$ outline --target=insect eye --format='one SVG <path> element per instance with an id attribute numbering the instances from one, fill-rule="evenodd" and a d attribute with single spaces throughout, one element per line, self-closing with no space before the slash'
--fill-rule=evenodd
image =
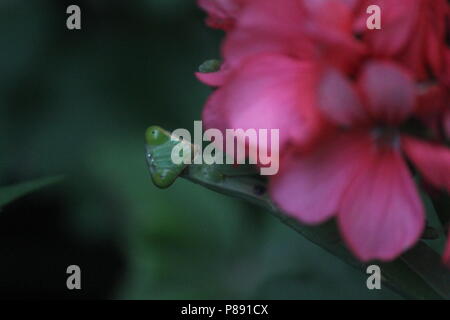
<path id="1" fill-rule="evenodd" d="M 150 126 L 146 131 L 145 138 L 146 136 L 146 142 L 151 146 L 155 146 L 160 145 L 166 142 L 169 138 L 161 128 L 157 126 Z"/>

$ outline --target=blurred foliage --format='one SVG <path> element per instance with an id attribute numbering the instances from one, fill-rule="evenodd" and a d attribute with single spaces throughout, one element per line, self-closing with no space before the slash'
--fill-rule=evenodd
<path id="1" fill-rule="evenodd" d="M 310 243 L 262 210 L 235 199 L 228 198 L 183 181 L 177 181 L 170 190 L 160 191 L 151 183 L 144 157 L 144 131 L 150 124 L 158 124 L 170 130 L 180 127 L 192 129 L 193 121 L 199 119 L 203 103 L 211 90 L 196 81 L 193 73 L 203 61 L 219 57 L 221 33 L 207 29 L 203 23 L 204 16 L 192 0 L 135 0 L 48 1 L 4 0 L 0 2 L 0 70 L 0 186 L 44 176 L 65 174 L 65 182 L 23 198 L 20 202 L 6 206 L 0 216 L 0 295 L 5 297 L 126 298 L 146 299 L 245 298 L 296 299 L 399 298 L 387 289 L 372 291 L 366 290 L 366 277 Z M 65 290 L 65 268 L 71 264 L 79 264 L 83 273 L 81 293 Z M 65 28 L 65 9 L 70 4 L 78 4 L 82 10 L 82 31 L 70 31 Z"/>
<path id="2" fill-rule="evenodd" d="M 48 178 L 44 178 L 31 181 L 25 182 L 10 186 L 0 186 L 0 209 L 11 202 L 16 200 L 32 192 L 61 181 L 63 177 L 52 177 Z"/>

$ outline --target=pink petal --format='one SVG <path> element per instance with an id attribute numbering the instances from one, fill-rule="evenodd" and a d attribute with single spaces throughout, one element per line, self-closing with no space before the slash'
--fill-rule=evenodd
<path id="1" fill-rule="evenodd" d="M 359 80 L 359 84 L 364 95 L 367 97 L 368 103 L 366 104 L 369 112 L 375 119 L 392 124 L 400 123 L 412 113 L 415 106 L 415 86 L 412 78 L 402 69 L 391 63 L 385 62 L 370 62 L 365 67 Z"/>
<path id="2" fill-rule="evenodd" d="M 204 129 L 218 129 L 225 133 L 226 128 L 231 128 L 229 123 L 227 110 L 224 108 L 223 101 L 226 99 L 224 90 L 217 89 L 214 93 L 210 95 L 206 103 L 202 113 L 202 118 Z"/>
<path id="3" fill-rule="evenodd" d="M 351 9 L 352 5 L 348 4 L 341 0 L 317 0 L 311 1 L 305 0 L 307 1 L 302 1 L 303 6 L 306 10 L 306 13 L 310 16 L 314 18 L 319 24 L 331 26 L 342 30 L 351 28 Z"/>
<path id="4" fill-rule="evenodd" d="M 441 75 L 443 67 L 445 63 L 445 43 L 442 39 L 445 37 L 440 37 L 432 32 L 427 32 L 427 39 L 426 43 L 427 47 L 427 61 L 435 74 L 439 76 Z"/>
<path id="5" fill-rule="evenodd" d="M 418 27 L 423 25 L 423 23 L 417 22 L 418 26 L 415 31 L 414 37 L 409 40 L 406 47 L 398 56 L 397 61 L 407 68 L 412 73 L 415 75 L 416 80 L 426 80 L 429 75 L 429 71 L 425 54 L 427 49 L 426 38 L 427 36 L 425 27 Z"/>
<path id="6" fill-rule="evenodd" d="M 271 178 L 270 187 L 270 193 L 273 200 L 284 211 L 303 222 L 311 224 L 321 223 L 337 213 L 342 196 L 358 170 L 366 161 L 366 155 L 370 147 L 370 136 L 356 133 L 354 134 L 341 134 L 321 144 L 315 151 L 302 155 L 290 153 L 281 160 L 279 174 Z"/>
<path id="7" fill-rule="evenodd" d="M 372 51 L 376 56 L 383 57 L 390 57 L 399 53 L 407 44 L 413 35 L 414 29 L 418 20 L 419 10 L 419 2 L 422 0 L 410 0 L 406 6 L 402 1 L 382 0 L 368 0 L 366 5 L 361 6 L 362 10 L 361 14 L 361 18 L 358 24 L 358 29 L 365 32 L 365 40 L 371 47 Z M 381 30 L 369 30 L 366 26 L 366 21 L 369 16 L 366 12 L 368 5 L 378 5 L 381 10 Z"/>
<path id="8" fill-rule="evenodd" d="M 352 10 L 356 8 L 356 7 L 360 1 L 361 0 L 338 0 L 342 3 L 346 5 L 351 9 L 352 9 Z"/>
<path id="9" fill-rule="evenodd" d="M 450 128 L 446 129 L 446 110 L 450 111 L 448 107 L 448 101 L 450 101 L 450 91 L 444 85 L 439 83 L 440 84 L 420 84 L 419 89 L 418 101 L 415 111 L 415 116 L 423 122 L 427 126 L 434 137 L 439 137 L 444 136 L 450 137 L 449 133 L 446 133 Z"/>
<path id="10" fill-rule="evenodd" d="M 247 61 L 237 70 L 231 74 L 226 84 L 218 89 L 210 99 L 204 112 L 204 121 L 216 123 L 226 121 L 228 128 L 255 129 L 280 129 L 280 145 L 282 145 L 291 139 L 300 144 L 306 144 L 319 133 L 323 122 L 315 107 L 315 101 L 314 92 L 316 84 L 316 69 L 313 65 L 299 62 L 293 59 L 279 55 L 259 55 Z"/>
<path id="11" fill-rule="evenodd" d="M 304 1 L 302 2 L 305 9 L 307 18 L 302 21 L 303 30 L 314 43 L 316 45 L 317 57 L 338 68 L 347 72 L 351 72 L 358 64 L 366 49 L 363 43 L 354 37 L 351 27 L 353 21 L 352 4 L 339 0 L 315 0 L 313 1 Z"/>
<path id="12" fill-rule="evenodd" d="M 368 44 L 373 55 L 377 58 L 393 58 L 412 72 L 418 81 L 429 78 L 429 71 L 433 70 L 435 77 L 442 73 L 444 60 L 446 23 L 446 15 L 448 18 L 449 6 L 447 0 L 408 0 L 407 6 L 403 1 L 381 0 L 367 0 L 360 6 L 361 10 L 357 24 L 357 31 L 364 33 L 364 42 Z M 366 26 L 367 15 L 366 10 L 369 5 L 378 5 L 381 9 L 381 30 L 368 30 Z"/>
<path id="13" fill-rule="evenodd" d="M 386 261 L 394 259 L 404 251 L 413 246 L 419 238 L 424 228 L 424 209 L 412 178 L 404 161 L 399 152 L 392 149 L 377 150 L 373 149 L 371 158 L 364 163 L 364 167 L 350 185 L 341 203 L 338 216 L 338 223 L 344 239 L 357 257 L 363 261 L 375 259 Z"/>
<path id="14" fill-rule="evenodd" d="M 403 137 L 402 142 L 403 148 L 407 155 L 420 172 L 423 174 L 424 178 L 438 188 L 447 189 L 445 190 L 450 191 L 450 149 L 445 146 L 421 141 L 411 137 Z"/>
<path id="15" fill-rule="evenodd" d="M 450 110 L 448 110 L 444 112 L 443 126 L 444 132 L 446 139 L 450 141 Z"/>
<path id="16" fill-rule="evenodd" d="M 448 237 L 446 248 L 443 255 L 443 260 L 444 264 L 448 266 L 450 269 L 450 235 L 449 238 Z"/>
<path id="17" fill-rule="evenodd" d="M 361 103 L 359 98 L 351 83 L 339 72 L 331 70 L 324 74 L 320 82 L 318 94 L 318 107 L 328 119 L 337 124 L 344 126 L 349 126 L 363 122 L 368 118 L 367 114 Z"/>
<path id="18" fill-rule="evenodd" d="M 199 81 L 200 81 L 205 84 L 213 87 L 217 87 L 223 85 L 225 82 L 228 75 L 228 71 L 221 71 L 223 70 L 215 72 L 208 73 L 196 72 L 195 75 Z"/>
<path id="19" fill-rule="evenodd" d="M 439 83 L 430 85 L 424 84 L 420 85 L 419 88 L 418 102 L 416 107 L 415 112 L 418 116 L 423 118 L 440 116 L 447 108 L 450 100 L 450 93 L 447 87 Z"/>
<path id="20" fill-rule="evenodd" d="M 445 43 L 446 31 L 448 34 L 448 20 L 450 12 L 450 6 L 447 0 L 437 0 L 433 1 L 428 1 L 423 5 L 422 12 L 422 17 L 424 21 L 424 27 L 426 30 L 425 44 L 427 51 L 427 62 L 432 69 L 435 75 L 440 76 L 445 70 L 446 51 L 449 50 Z"/>
<path id="21" fill-rule="evenodd" d="M 442 71 L 440 75 L 439 75 L 441 79 L 445 84 L 448 87 L 450 87 L 450 50 L 448 47 L 446 50 L 445 48 L 444 62 L 445 66 Z M 450 14 L 450 8 L 449 10 L 449 16 Z"/>
<path id="22" fill-rule="evenodd" d="M 235 29 L 227 35 L 223 48 L 223 55 L 226 61 L 233 67 L 240 64 L 243 59 L 256 54 L 265 53 L 282 53 L 293 57 L 304 58 L 310 58 L 313 54 L 313 47 L 302 32 L 302 22 L 305 16 L 300 1 L 284 0 L 258 0 L 248 2 L 241 12 Z"/>

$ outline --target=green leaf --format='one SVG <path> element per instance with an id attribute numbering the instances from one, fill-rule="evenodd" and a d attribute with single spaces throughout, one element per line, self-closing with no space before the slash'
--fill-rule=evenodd
<path id="1" fill-rule="evenodd" d="M 64 178 L 61 176 L 52 177 L 39 179 L 10 186 L 0 187 L 0 208 L 13 201 L 27 194 L 40 189 L 49 185 L 60 182 Z"/>
<path id="2" fill-rule="evenodd" d="M 432 248 L 440 255 L 444 250 L 446 242 L 446 238 L 443 225 L 442 224 L 430 198 L 425 192 L 421 192 L 421 196 L 426 209 L 427 221 L 427 230 L 431 231 L 431 236 L 424 238 L 424 242 Z"/>
<path id="3" fill-rule="evenodd" d="M 273 205 L 267 194 L 258 192 L 264 185 L 260 178 L 249 176 L 224 176 L 219 180 L 211 179 L 213 170 L 224 171 L 218 168 L 227 166 L 211 166 L 191 165 L 183 172 L 182 177 L 221 193 L 241 198 L 263 206 L 283 222 L 311 241 L 339 258 L 350 265 L 365 273 L 367 266 L 356 259 L 348 250 L 341 238 L 335 223 L 331 221 L 318 226 L 309 226 L 301 224 L 295 219 L 282 212 Z M 441 263 L 439 255 L 421 240 L 418 245 L 393 262 L 387 263 L 373 262 L 381 266 L 384 283 L 406 298 L 423 299 L 450 299 L 450 273 Z M 228 166 L 226 170 L 232 170 L 232 166 Z"/>
<path id="4" fill-rule="evenodd" d="M 327 222 L 319 226 L 310 226 L 304 225 L 280 210 L 272 203 L 266 191 L 266 182 L 264 178 L 258 175 L 254 168 L 245 165 L 241 166 L 223 165 L 190 165 L 177 172 L 175 176 L 180 176 L 193 182 L 215 191 L 232 196 L 247 200 L 264 207 L 283 222 L 311 241 L 349 264 L 365 273 L 367 266 L 359 261 L 351 254 L 342 240 L 334 221 Z M 423 299 L 450 299 L 450 272 L 442 264 L 439 254 L 422 240 L 416 246 L 394 261 L 387 263 L 373 262 L 381 266 L 383 282 L 406 298 Z M 427 206 L 431 214 L 428 218 L 430 224 L 434 227 L 438 227 L 432 213 L 430 202 Z M 159 150 L 153 148 L 151 156 L 158 157 Z"/>
<path id="5" fill-rule="evenodd" d="M 398 265 L 402 264 L 410 269 L 410 273 L 402 272 L 392 273 L 396 276 L 397 286 L 403 285 L 408 291 L 407 292 L 415 298 L 426 299 L 450 299 L 450 271 L 443 264 L 440 255 L 422 241 L 419 241 L 415 247 L 405 253 L 398 259 L 390 264 L 393 265 Z M 417 277 L 416 282 L 413 283 L 404 281 L 400 283 L 399 279 L 408 275 Z"/>

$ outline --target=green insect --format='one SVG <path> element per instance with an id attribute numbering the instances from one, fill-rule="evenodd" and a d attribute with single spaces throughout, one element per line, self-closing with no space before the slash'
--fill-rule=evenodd
<path id="1" fill-rule="evenodd" d="M 181 174 L 185 171 L 186 175 L 195 180 L 217 184 L 224 182 L 228 178 L 257 175 L 257 167 L 250 165 L 240 165 L 240 166 L 216 164 L 210 165 L 203 164 L 175 164 L 172 160 L 172 152 L 174 147 L 181 143 L 188 143 L 187 141 L 183 141 L 167 131 L 158 126 L 152 126 L 147 129 L 145 136 L 146 138 L 146 158 L 153 183 L 160 188 L 169 188 Z M 201 147 L 189 143 L 191 153 L 191 163 L 195 157 L 201 156 Z"/>
<path id="2" fill-rule="evenodd" d="M 180 139 L 176 138 L 167 131 L 157 126 L 152 126 L 147 129 L 145 136 L 146 138 L 146 158 L 153 183 L 160 188 L 166 188 L 170 187 L 187 166 L 186 164 L 174 164 L 171 158 L 173 147 L 182 142 Z"/>

